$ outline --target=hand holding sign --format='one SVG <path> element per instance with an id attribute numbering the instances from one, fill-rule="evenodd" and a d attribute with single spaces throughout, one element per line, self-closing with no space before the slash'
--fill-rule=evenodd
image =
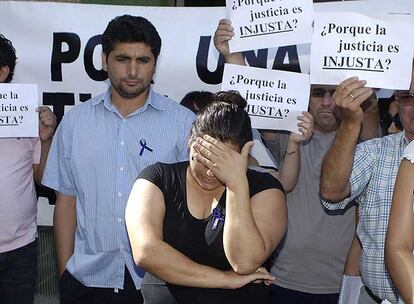
<path id="1" fill-rule="evenodd" d="M 57 123 L 56 117 L 50 109 L 46 106 L 42 106 L 36 109 L 36 112 L 40 113 L 39 114 L 39 137 L 41 141 L 48 141 L 52 139 Z"/>
<path id="2" fill-rule="evenodd" d="M 221 19 L 215 32 L 214 37 L 214 44 L 217 50 L 226 58 L 230 53 L 228 42 L 234 35 L 234 30 L 229 19 Z"/>
<path id="3" fill-rule="evenodd" d="M 290 140 L 299 145 L 300 144 L 310 139 L 313 133 L 313 117 L 309 112 L 303 111 L 302 113 L 303 115 L 296 117 L 299 121 L 298 125 L 298 129 L 301 134 L 300 134 L 293 132 L 290 135 Z"/>
<path id="4" fill-rule="evenodd" d="M 231 25 L 231 21 L 227 19 L 221 19 L 215 32 L 214 37 L 214 44 L 219 53 L 223 55 L 225 59 L 226 63 L 245 65 L 243 57 L 241 53 L 230 53 L 229 45 L 229 41 L 231 40 L 234 35 L 234 29 Z"/>
<path id="5" fill-rule="evenodd" d="M 332 97 L 336 105 L 341 113 L 342 120 L 345 121 L 355 123 L 361 123 L 363 119 L 363 111 L 360 105 L 371 96 L 373 92 L 373 90 L 364 86 L 368 83 L 364 80 L 360 80 L 356 77 L 352 77 L 342 82 L 336 89 Z"/>

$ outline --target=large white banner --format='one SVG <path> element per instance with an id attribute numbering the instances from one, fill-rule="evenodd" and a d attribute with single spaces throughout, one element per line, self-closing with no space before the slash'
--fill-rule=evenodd
<path id="1" fill-rule="evenodd" d="M 187 8 L 116 6 L 67 3 L 12 1 L 1 1 L 0 6 L 0 32 L 14 42 L 18 58 L 14 82 L 31 83 L 38 83 L 40 104 L 50 105 L 59 118 L 72 106 L 104 91 L 108 85 L 106 73 L 102 72 L 100 37 L 108 22 L 116 16 L 124 14 L 140 15 L 149 19 L 157 28 L 162 38 L 162 48 L 154 81 L 154 88 L 178 101 L 188 92 L 194 90 L 208 90 L 214 92 L 219 90 L 223 71 L 224 60 L 215 49 L 212 42 L 212 36 L 220 19 L 225 17 L 225 7 L 211 8 Z M 310 45 L 303 45 L 244 52 L 248 65 L 271 69 L 279 69 L 305 73 L 309 73 Z M 414 13 L 414 0 L 395 0 L 391 1 L 371 0 L 369 1 L 355 1 L 320 3 L 314 5 L 315 11 L 353 11 L 367 14 L 371 13 L 408 12 Z"/>

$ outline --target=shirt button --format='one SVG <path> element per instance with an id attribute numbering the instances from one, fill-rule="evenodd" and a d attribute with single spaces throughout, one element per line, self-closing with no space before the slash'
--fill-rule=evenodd
<path id="1" fill-rule="evenodd" d="M 122 218 L 118 218 L 117 220 L 119 224 L 120 223 L 122 222 Z"/>
<path id="2" fill-rule="evenodd" d="M 119 169 L 120 171 L 124 171 L 124 167 L 120 167 Z"/>
<path id="3" fill-rule="evenodd" d="M 122 250 L 124 247 L 124 246 L 121 242 L 120 247 Z"/>
<path id="4" fill-rule="evenodd" d="M 119 191 L 117 195 L 119 196 L 117 197 L 122 197 L 122 193 L 120 192 Z"/>
<path id="5" fill-rule="evenodd" d="M 122 119 L 123 122 L 127 122 L 126 121 L 125 117 L 124 119 Z"/>
<path id="6" fill-rule="evenodd" d="M 123 146 L 124 145 L 124 141 L 121 141 L 120 144 L 121 145 Z"/>

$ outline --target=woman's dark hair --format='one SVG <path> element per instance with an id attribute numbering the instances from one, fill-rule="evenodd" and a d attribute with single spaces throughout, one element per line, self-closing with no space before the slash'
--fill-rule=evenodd
<path id="1" fill-rule="evenodd" d="M 207 106 L 197 117 L 192 127 L 190 138 L 190 142 L 193 142 L 196 138 L 207 134 L 214 138 L 219 139 L 220 141 L 238 145 L 241 148 L 249 141 L 253 139 L 250 118 L 246 111 L 244 110 L 247 104 L 246 100 L 236 91 L 217 92 L 212 97 L 212 103 Z"/>
<path id="2" fill-rule="evenodd" d="M 127 15 L 123 15 L 115 18 L 110 21 L 102 36 L 102 50 L 108 57 L 110 52 L 114 49 L 116 44 L 121 43 L 137 43 L 141 42 L 144 43 L 150 47 L 156 61 L 157 60 L 161 47 L 161 39 L 156 29 L 151 22 L 144 18 L 143 17 Z"/>
<path id="3" fill-rule="evenodd" d="M 193 91 L 186 94 L 181 101 L 180 104 L 186 107 L 192 111 L 197 114 L 200 112 L 213 101 L 212 100 L 213 93 L 206 91 Z"/>
<path id="4" fill-rule="evenodd" d="M 0 35 L 0 68 L 4 66 L 8 66 L 10 70 L 10 71 L 7 77 L 4 82 L 7 83 L 11 82 L 12 79 L 14 74 L 14 70 L 16 63 L 16 52 L 14 47 L 13 46 L 11 41 L 6 38 L 1 34 Z"/>

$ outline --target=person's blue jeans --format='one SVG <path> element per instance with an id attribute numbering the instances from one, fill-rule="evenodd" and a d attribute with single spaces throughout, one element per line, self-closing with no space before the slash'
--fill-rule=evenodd
<path id="1" fill-rule="evenodd" d="M 0 304 L 32 304 L 34 299 L 35 285 L 35 281 L 37 274 L 37 240 L 31 243 L 22 247 L 11 251 L 0 253 Z"/>

